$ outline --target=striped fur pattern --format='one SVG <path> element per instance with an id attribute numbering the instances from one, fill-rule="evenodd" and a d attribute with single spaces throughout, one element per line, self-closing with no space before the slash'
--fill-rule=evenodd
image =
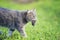
<path id="1" fill-rule="evenodd" d="M 24 25 L 28 23 L 30 21 L 32 23 L 33 27 L 36 21 L 36 13 L 35 15 L 36 11 L 35 9 L 29 10 L 18 10 L 20 11 L 16 10 L 11 10 L 4 8 L 0 8 L 0 26 L 5 27 L 6 27 L 10 30 L 9 31 L 7 35 L 7 37 L 11 36 L 14 31 L 16 30 L 14 29 L 17 29 L 21 36 L 22 37 L 27 37 L 25 30 L 25 29 Z"/>

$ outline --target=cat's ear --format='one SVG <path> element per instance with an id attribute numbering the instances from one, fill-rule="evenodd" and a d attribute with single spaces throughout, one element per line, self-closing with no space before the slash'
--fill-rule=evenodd
<path id="1" fill-rule="evenodd" d="M 32 11 L 36 11 L 35 7 L 34 9 L 33 7 Z"/>
<path id="2" fill-rule="evenodd" d="M 31 11 L 32 10 L 27 10 L 28 15 Z"/>
<path id="3" fill-rule="evenodd" d="M 36 10 L 35 8 L 32 9 L 27 11 L 27 13 L 31 13 L 32 11 L 32 13 L 37 11 Z"/>

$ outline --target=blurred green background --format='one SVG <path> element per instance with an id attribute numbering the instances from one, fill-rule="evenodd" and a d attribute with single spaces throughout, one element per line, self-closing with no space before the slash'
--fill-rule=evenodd
<path id="1" fill-rule="evenodd" d="M 35 26 L 34 28 L 31 24 L 31 22 L 30 22 L 24 26 L 26 26 L 26 32 L 28 36 L 27 38 L 21 38 L 19 32 L 16 30 L 11 37 L 7 38 L 5 38 L 6 33 L 7 35 L 7 30 L 9 29 L 0 27 L 0 31 L 1 29 L 4 33 L 1 35 L 0 36 L 0 40 L 2 39 L 3 40 L 60 40 L 60 0 L 34 0 L 30 2 L 30 1 L 27 2 L 23 1 L 25 2 L 21 2 L 18 0 L 19 1 L 14 0 L 16 1 L 12 0 L 0 0 L 0 7 L 11 9 L 18 10 L 27 10 L 28 9 L 29 10 L 35 8 L 36 8 L 37 13 L 36 11 L 37 19 L 37 21 Z"/>

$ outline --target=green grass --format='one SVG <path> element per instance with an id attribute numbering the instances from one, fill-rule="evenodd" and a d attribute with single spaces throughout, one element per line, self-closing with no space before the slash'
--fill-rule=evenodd
<path id="1" fill-rule="evenodd" d="M 28 4 L 22 4 L 14 3 L 10 1 L 2 0 L 0 0 L 0 6 L 5 8 L 17 10 L 24 10 L 29 9 L 36 8 L 37 12 L 36 15 L 37 13 L 37 21 L 35 27 L 32 26 L 30 22 L 24 26 L 26 26 L 26 32 L 28 36 L 28 38 L 25 38 L 21 39 L 20 36 L 19 32 L 17 30 L 13 33 L 12 37 L 10 37 L 2 40 L 60 40 L 60 0 L 40 0 L 39 2 L 35 2 Z M 5 33 L 4 34 L 6 34 L 8 29 L 4 28 L 0 28 L 1 31 L 2 29 Z M 3 36 L 2 38 L 4 38 L 4 35 Z"/>

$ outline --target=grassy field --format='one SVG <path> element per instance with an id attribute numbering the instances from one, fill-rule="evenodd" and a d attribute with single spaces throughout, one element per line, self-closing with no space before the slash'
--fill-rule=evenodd
<path id="1" fill-rule="evenodd" d="M 7 33 L 7 30 L 8 30 L 7 28 L 0 28 L 0 30 L 2 30 L 4 32 L 4 34 L 0 35 L 0 38 L 3 38 L 3 40 L 60 40 L 60 0 L 40 0 L 38 2 L 29 3 L 29 4 L 18 4 L 18 3 L 15 3 L 8 0 L 7 2 L 6 0 L 0 0 L 0 7 L 8 8 L 8 9 L 14 9 L 14 10 L 27 10 L 28 9 L 36 8 L 37 12 L 36 14 L 37 14 L 37 21 L 35 27 L 32 26 L 30 21 L 28 24 L 25 25 L 26 26 L 26 32 L 28 36 L 28 38 L 22 38 L 22 39 L 20 38 L 20 35 L 19 32 L 17 30 L 14 32 L 13 35 L 10 37 L 9 38 L 5 38 L 5 35 Z M 5 38 L 5 39 L 4 38 Z"/>

